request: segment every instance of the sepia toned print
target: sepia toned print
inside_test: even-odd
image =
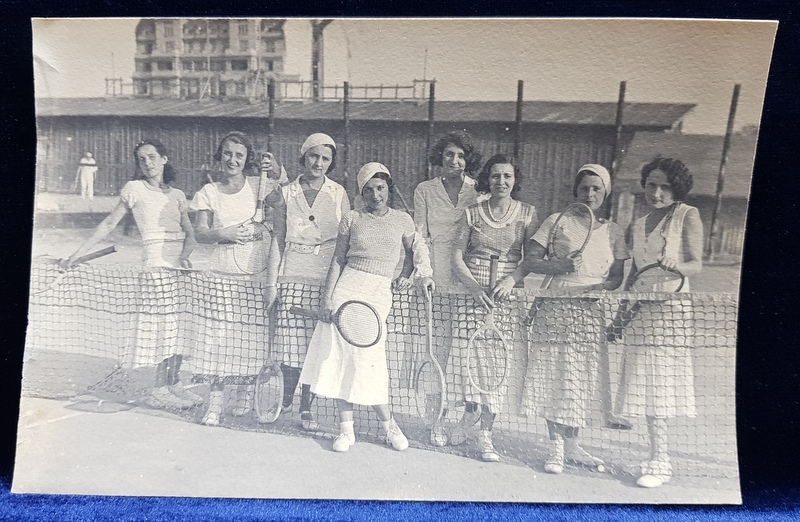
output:
[[[33,21],[38,148],[31,290],[14,489],[18,493],[533,502],[740,503],[736,440],[735,371],[740,269],[748,198],[763,95],[776,23],[699,20],[419,19],[143,19],[50,19]]]

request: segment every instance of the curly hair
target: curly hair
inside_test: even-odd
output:
[[[330,146],[326,144],[325,146],[330,150],[332,154],[331,158],[332,158],[327,170],[326,173],[327,174],[334,171],[337,164],[336,160],[337,152],[336,148]],[[305,154],[299,158],[299,164],[305,168]],[[306,155],[308,152],[306,150]]]
[[[142,174],[139,164],[138,152],[143,146],[150,145],[154,147],[156,151],[162,158],[168,156],[168,152],[166,147],[163,143],[156,139],[146,139],[135,145],[133,152],[134,159],[137,167],[135,171],[139,174],[135,179],[144,179],[144,174]],[[177,170],[168,162],[164,165],[163,174],[163,181],[165,184],[169,184],[177,178]]]
[[[442,166],[444,149],[450,144],[454,145],[460,148],[464,151],[465,161],[465,172],[470,173],[477,172],[480,167],[482,159],[482,155],[474,148],[472,137],[467,132],[461,131],[455,131],[439,138],[429,151],[428,158],[429,163],[433,166]]]
[[[515,179],[511,193],[516,194],[521,188],[521,183],[523,175],[515,159],[512,155],[502,154],[497,154],[489,159],[482,167],[477,177],[476,190],[481,193],[490,193],[489,180],[491,169],[494,165],[501,164],[508,164],[513,166]]]
[[[226,142],[229,142],[242,145],[246,148],[247,154],[243,171],[249,170],[255,167],[255,151],[251,141],[244,133],[238,131],[234,131],[225,135],[221,140],[213,157],[215,161],[221,162],[223,148]]]
[[[676,159],[658,156],[642,168],[640,184],[644,189],[648,177],[654,170],[661,170],[666,175],[667,179],[671,186],[674,201],[682,201],[690,191],[693,185],[693,177],[684,163]]]

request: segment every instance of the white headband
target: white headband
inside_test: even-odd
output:
[[[326,145],[331,146],[335,151],[336,145],[333,139],[329,135],[322,133],[314,133],[307,137],[300,149],[300,154],[301,158],[304,157],[305,153],[310,149],[316,146],[321,145]]]
[[[583,171],[587,171],[591,172],[596,175],[600,178],[604,186],[606,193],[606,197],[611,191],[611,178],[609,173],[607,169],[601,165],[597,164],[587,164],[578,169],[578,174]]]

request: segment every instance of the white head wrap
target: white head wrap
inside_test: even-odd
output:
[[[308,150],[316,146],[321,145],[327,145],[331,146],[335,151],[336,145],[333,139],[329,135],[322,133],[314,133],[307,137],[300,149],[300,157],[302,158]]]
[[[607,169],[601,165],[597,164],[587,164],[578,169],[578,175],[580,172],[587,171],[591,172],[596,175],[600,178],[602,182],[606,192],[606,196],[607,198],[611,191],[611,178],[609,173]],[[577,192],[577,182],[575,185],[575,192]]]
[[[364,187],[368,181],[378,173],[384,173],[391,177],[391,175],[387,167],[380,163],[376,162],[371,162],[364,165],[359,171],[357,175],[357,182],[359,195],[362,192]]]

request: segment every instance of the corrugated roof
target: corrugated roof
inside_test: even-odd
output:
[[[244,100],[229,100],[207,99],[202,101],[166,98],[40,98],[36,100],[38,117],[68,116],[165,117],[203,117],[264,118],[268,117],[268,105],[262,101],[251,104]],[[530,123],[601,125],[615,124],[616,103],[527,101],[523,107],[523,121]],[[475,101],[471,102],[437,101],[435,105],[435,121],[466,122],[513,122],[515,118],[516,102]],[[351,120],[425,122],[428,116],[428,102],[398,101],[351,102]],[[623,121],[627,127],[671,128],[693,108],[695,104],[659,103],[626,103]],[[343,102],[307,102],[285,101],[276,103],[276,118],[300,120],[340,120],[343,116]]]
[[[627,188],[635,192],[641,192],[640,180],[641,168],[658,155],[674,158],[684,162],[693,176],[694,183],[691,193],[697,195],[715,195],[724,137],[716,135],[683,135],[659,132],[636,132],[630,145],[624,153],[616,182],[619,189]],[[725,171],[725,182],[723,194],[727,197],[739,197],[748,198],[756,145],[756,135],[733,135]]]

